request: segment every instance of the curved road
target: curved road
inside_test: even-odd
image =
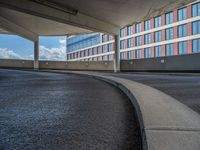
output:
[[[45,150],[61,150],[65,149],[70,150],[75,150],[79,149],[84,150],[131,150],[129,149],[136,150],[141,149],[141,142],[138,125],[132,105],[128,98],[118,89],[106,83],[91,78],[68,74],[47,73],[11,70],[0,69],[0,149],[7,150],[13,149],[18,150],[38,149]]]
[[[127,79],[135,81],[150,86],[159,90],[173,97],[182,103],[188,106],[195,111],[200,114],[200,74],[178,73],[114,73],[116,74],[110,73],[102,73],[105,75],[113,76]]]

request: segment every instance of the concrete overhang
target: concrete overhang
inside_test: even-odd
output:
[[[54,0],[22,0],[18,1],[14,0],[0,0],[0,29],[0,33],[8,33],[8,31],[19,34],[14,29],[16,28],[13,26],[8,28],[6,24],[1,24],[4,19],[23,29],[28,32],[38,35],[67,35],[88,33],[95,32],[101,32],[113,34],[118,34],[120,28],[124,26],[128,25],[157,16],[187,4],[194,0],[64,0],[60,1]]]

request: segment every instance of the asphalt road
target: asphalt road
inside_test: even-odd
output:
[[[10,70],[0,69],[0,149],[7,150],[33,150],[37,149],[44,150],[119,150],[137,150],[141,149],[141,140],[138,126],[133,107],[129,99],[118,89],[104,82],[91,78],[68,74],[48,73],[25,71]]]
[[[200,114],[200,74],[174,73],[114,73],[104,73],[104,75],[108,75],[132,80],[150,86],[159,90],[173,97],[184,104],[188,106],[195,111]]]

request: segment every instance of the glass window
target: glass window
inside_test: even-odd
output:
[[[200,52],[200,39],[196,39],[192,41],[192,51],[193,53]]]
[[[142,50],[136,50],[136,56],[135,54],[136,58],[137,59],[143,58],[142,57]]]
[[[108,35],[104,34],[102,36],[102,42],[106,42],[106,38],[107,36]]]
[[[133,33],[133,27],[132,26],[128,26],[127,29],[127,33],[128,35],[132,35]]]
[[[106,45],[103,45],[102,48],[102,52],[105,53],[106,51]]]
[[[178,10],[178,21],[184,20],[187,19],[187,8],[185,7],[186,8],[182,8]]]
[[[159,17],[155,17],[154,20],[154,27],[157,28],[155,27],[160,27],[162,25],[161,22],[161,16],[157,16]]]
[[[112,54],[108,55],[108,60],[111,61],[112,59]]]
[[[128,51],[127,54],[127,58],[129,59],[133,59],[134,55],[133,56],[134,52],[135,51]]]
[[[124,37],[125,35],[125,28],[121,28],[123,29],[120,29],[120,37]]]
[[[111,52],[112,50],[112,43],[108,44],[108,52]]]
[[[111,35],[108,36],[109,40],[109,41],[113,40],[113,36]]]
[[[123,60],[125,59],[125,52],[121,52],[120,55],[120,59]]]
[[[135,39],[135,45],[138,46],[142,45],[142,36],[137,36]]]
[[[170,56],[174,55],[174,44],[167,44],[166,47],[166,56]]]
[[[200,16],[200,2],[197,3],[192,5],[192,15],[193,17],[198,16]]]
[[[101,47],[99,47],[101,46],[97,47],[97,52],[99,55],[102,51],[101,52]]]
[[[141,32],[141,23],[137,23],[139,24],[136,24],[135,31],[137,33]]]
[[[174,22],[173,13],[174,12],[168,12],[170,13],[166,13],[165,16],[165,22],[166,24],[170,24]]]
[[[145,44],[150,44],[151,42],[151,34],[145,34],[144,38],[145,36]]]
[[[178,26],[178,37],[183,37],[187,36],[187,24],[182,25]]]
[[[92,48],[92,55],[95,55],[96,53],[96,48]]]
[[[129,48],[133,47],[133,38],[130,38],[128,39],[127,48]]]
[[[125,40],[121,40],[120,43],[120,49],[125,49]]]
[[[179,42],[178,45],[178,54],[187,54],[187,41],[183,41],[185,42]]]
[[[154,37],[154,41],[157,42],[163,41],[162,40],[162,31],[159,31],[155,32]]]
[[[174,32],[173,28],[169,28],[165,30],[166,34],[166,40],[169,40],[174,38]]]
[[[162,46],[156,46],[154,49],[155,55],[154,53],[155,57],[161,57],[162,55]]]
[[[200,20],[198,21],[196,21],[192,23],[192,33],[193,35],[198,34],[200,34]]]
[[[147,30],[151,29],[151,24],[150,20],[146,20],[148,21],[145,21],[145,30]]]
[[[145,48],[145,58],[150,58],[151,56],[151,48]]]

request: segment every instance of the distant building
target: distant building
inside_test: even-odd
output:
[[[180,55],[185,55],[193,53],[200,53],[200,1],[194,2],[170,12],[138,23],[136,24],[125,27],[120,30],[120,60],[135,59],[146,59],[156,57],[162,57]],[[92,34],[73,36],[67,38],[67,59],[70,61],[102,61],[113,60],[114,52],[114,41],[112,36],[100,33],[96,33]]]

